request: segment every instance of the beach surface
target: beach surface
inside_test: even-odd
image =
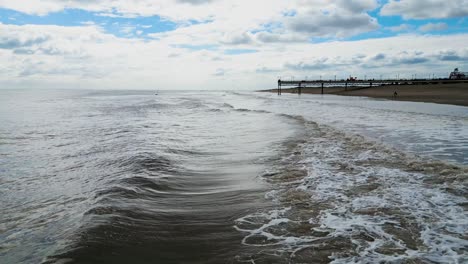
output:
[[[324,87],[324,94],[331,94],[347,96],[362,96],[402,101],[427,102],[443,104],[447,104],[464,106],[468,106],[468,83],[459,83],[455,84],[439,84],[417,85],[393,85],[370,87],[350,87],[346,92],[343,87]],[[310,87],[308,88],[303,88],[301,93],[314,94],[321,94],[321,88],[317,87]],[[297,88],[290,88],[281,90],[286,93],[297,93]],[[272,89],[267,91],[275,92],[278,90]],[[398,93],[396,97],[393,96],[395,92]]]

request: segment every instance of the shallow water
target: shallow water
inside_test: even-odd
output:
[[[467,220],[468,108],[453,106],[332,96],[296,95],[278,95],[265,93],[202,92],[160,92],[156,97],[152,92],[122,91],[93,91],[1,90],[0,95],[0,192],[0,259],[2,263],[74,262],[79,263],[243,263],[337,263],[386,261],[393,262],[463,262],[468,260]]]

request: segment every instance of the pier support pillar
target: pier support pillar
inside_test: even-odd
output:
[[[281,95],[281,80],[278,80],[278,85],[277,94],[280,95]]]

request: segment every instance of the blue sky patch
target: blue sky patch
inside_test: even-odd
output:
[[[245,54],[254,53],[258,52],[258,50],[250,49],[228,49],[224,51],[224,54],[229,55],[236,55]]]
[[[30,24],[41,25],[74,26],[80,26],[94,24],[104,29],[106,32],[122,38],[133,38],[146,37],[152,33],[157,33],[171,31],[179,26],[175,23],[156,16],[131,18],[125,17],[104,16],[100,13],[90,12],[77,9],[67,9],[62,12],[53,13],[43,16],[30,15],[11,10],[0,8],[0,22],[5,24],[22,25]]]

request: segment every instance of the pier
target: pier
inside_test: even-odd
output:
[[[282,95],[282,88],[297,88],[297,93],[300,94],[302,93],[302,88],[313,87],[317,88],[321,88],[321,94],[324,94],[324,89],[328,87],[344,87],[345,91],[350,87],[356,87],[363,88],[376,86],[391,85],[417,85],[438,84],[461,83],[468,83],[468,79],[400,79],[392,79],[378,80],[374,79],[360,80],[353,79],[343,80],[290,80],[286,81],[279,79],[278,82],[278,95]]]

